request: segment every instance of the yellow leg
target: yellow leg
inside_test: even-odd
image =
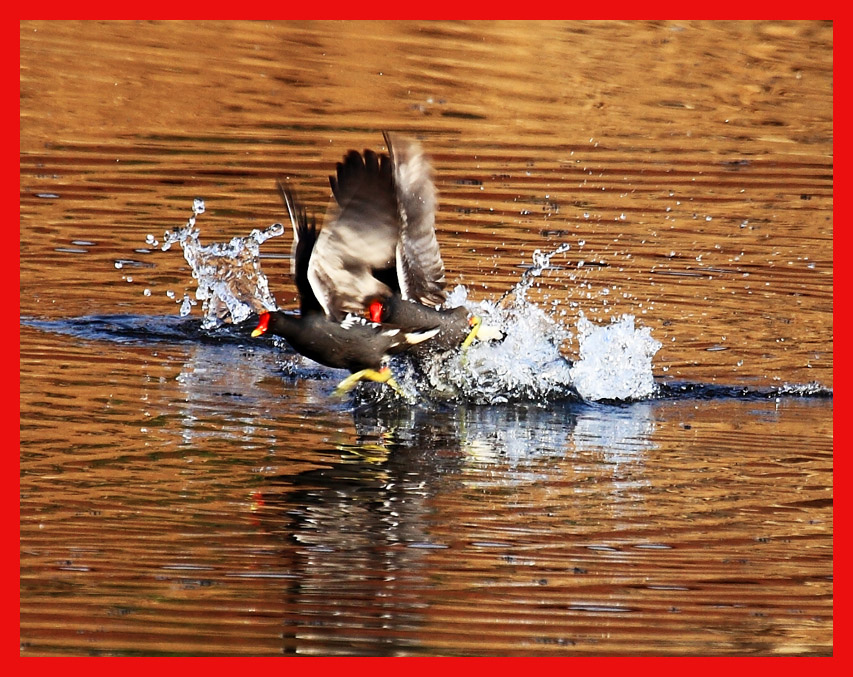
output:
[[[461,348],[465,349],[465,348],[469,347],[476,337],[482,324],[482,319],[478,316],[473,316],[470,321],[471,329],[469,333],[461,345]]]
[[[366,369],[356,372],[341,381],[333,392],[333,396],[339,397],[344,395],[356,385],[360,380],[368,380],[381,383],[385,383],[391,387],[397,394],[404,398],[405,394],[394,379],[389,367],[384,367],[379,370]]]

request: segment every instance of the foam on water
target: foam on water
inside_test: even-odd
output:
[[[627,314],[611,320],[610,325],[598,326],[587,319],[581,311],[577,321],[577,337],[579,345],[579,358],[570,369],[573,386],[584,399],[593,401],[608,400],[635,400],[647,398],[655,394],[656,388],[652,368],[652,359],[661,346],[660,342],[652,338],[649,327],[636,329],[634,316]]]
[[[425,389],[436,396],[487,404],[529,400],[540,401],[574,396],[570,371],[571,364],[560,352],[560,345],[571,336],[567,330],[539,307],[518,295],[512,303],[503,306],[489,301],[468,302],[466,288],[460,285],[449,296],[447,306],[463,305],[482,318],[485,325],[499,329],[505,337],[499,341],[475,342],[465,351],[455,350],[428,355],[416,366],[418,389]]]
[[[621,401],[645,399],[654,395],[657,387],[653,377],[652,359],[662,344],[651,337],[649,328],[636,328],[634,316],[624,315],[605,325],[595,325],[581,313],[577,320],[575,336],[579,346],[579,359],[573,362],[563,355],[562,348],[573,334],[553,316],[520,295],[507,307],[484,301],[472,303],[467,300],[467,290],[459,285],[449,297],[448,305],[463,305],[483,318],[484,323],[502,330],[504,340],[491,342],[476,342],[466,351],[450,351],[427,356],[403,378],[405,384],[418,390],[426,389],[438,396],[484,404],[494,404],[512,401],[546,401],[573,397],[591,401]]]
[[[573,397],[592,401],[609,400],[637,400],[652,396],[656,392],[651,360],[662,344],[651,338],[649,328],[635,329],[633,316],[627,315],[612,319],[610,324],[597,326],[580,313],[576,324],[576,338],[579,345],[579,360],[573,363],[563,355],[563,345],[572,338],[572,333],[551,314],[527,299],[527,292],[544,271],[550,269],[552,258],[569,250],[569,244],[562,244],[551,252],[534,251],[532,265],[525,272],[520,281],[496,302],[469,302],[466,288],[460,285],[448,296],[448,307],[463,305],[483,319],[484,324],[497,328],[504,334],[503,341],[476,342],[466,351],[451,351],[427,357],[417,367],[417,375],[408,374],[405,381],[421,389],[425,387],[436,395],[485,404],[494,404],[512,401],[544,401]]]

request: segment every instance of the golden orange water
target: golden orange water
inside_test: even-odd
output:
[[[288,178],[319,215],[330,197],[327,176],[347,149],[380,148],[384,128],[417,136],[433,159],[440,200],[437,229],[450,284],[464,283],[474,299],[497,298],[517,281],[535,252],[571,244],[530,295],[572,327],[580,312],[599,323],[628,312],[663,344],[653,363],[659,380],[763,388],[814,383],[833,388],[833,26],[813,22],[24,22],[21,29],[21,655],[153,654],[562,655],[813,655],[833,652],[832,398],[665,400],[622,406],[561,404],[360,411],[326,398],[335,383],[301,367],[261,345],[100,340],[47,331],[28,322],[107,315],[164,317],[195,284],[178,251],[161,252],[144,241],[186,221],[195,196],[208,206],[198,223],[203,242],[223,241],[285,219],[274,181]],[[295,307],[286,235],[263,245],[264,267],[280,306]]]

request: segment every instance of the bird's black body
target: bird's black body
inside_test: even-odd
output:
[[[406,326],[437,326],[439,330],[435,337],[423,345],[422,349],[447,350],[460,346],[472,329],[471,316],[465,307],[445,309],[437,309],[409,300],[403,299],[399,293],[394,293],[383,302],[370,308],[371,319],[375,322]]]
[[[383,326],[368,322],[360,318],[347,318],[341,323],[330,320],[323,314],[312,313],[297,316],[278,311],[268,313],[266,332],[285,338],[297,352],[325,366],[357,372],[366,369],[380,370],[389,356],[406,350],[416,343],[428,339],[438,331],[433,328],[410,331],[405,331],[398,327]]]
[[[329,317],[318,300],[308,277],[309,265],[318,237],[315,221],[308,221],[307,212],[299,206],[291,192],[280,186],[282,194],[290,212],[294,233],[292,268],[295,284],[299,293],[300,307],[299,315],[275,311],[263,314],[253,336],[268,333],[282,337],[299,353],[325,366],[346,369],[354,373],[364,370],[381,370],[391,355],[404,351],[416,344],[431,338],[439,331],[435,325],[417,323],[406,328],[369,322],[360,317],[347,316],[341,321]]]

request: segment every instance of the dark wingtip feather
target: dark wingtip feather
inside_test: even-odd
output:
[[[385,153],[378,153],[370,149],[365,149],[362,154],[354,150],[348,151],[341,162],[336,163],[336,174],[329,176],[329,183],[335,199],[342,207],[366,184],[374,183],[378,176],[380,185],[388,186],[390,191],[392,168],[391,158]]]
[[[299,293],[301,314],[321,310],[321,306],[314,293],[308,279],[308,266],[318,235],[316,220],[313,215],[309,218],[307,211],[298,201],[292,190],[277,180],[277,185],[282,198],[287,208],[294,232],[294,242],[292,252],[292,272],[295,284]]]

